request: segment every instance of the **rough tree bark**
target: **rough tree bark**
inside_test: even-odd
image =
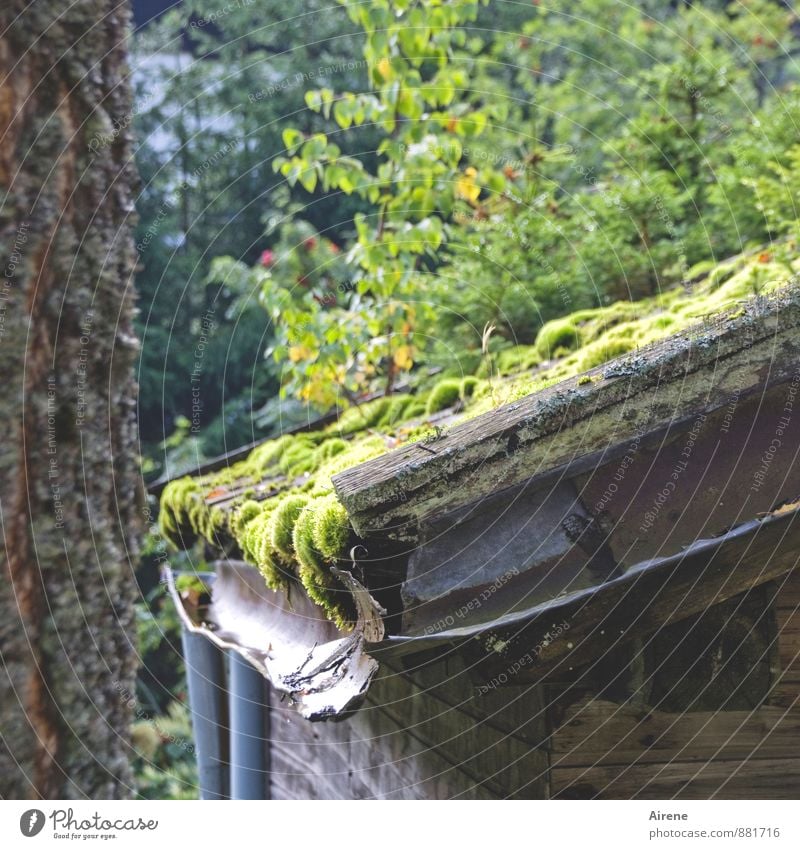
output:
[[[0,518],[2,579],[0,583],[0,797],[120,797],[132,793],[128,759],[129,706],[121,693],[134,691],[135,655],[133,642],[134,562],[140,511],[136,457],[133,310],[132,173],[127,127],[132,113],[124,44],[129,24],[128,4],[112,0],[85,0],[70,4],[54,0],[2,0],[0,7],[0,331]]]

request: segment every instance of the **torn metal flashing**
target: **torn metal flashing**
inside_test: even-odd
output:
[[[384,637],[383,610],[357,580],[348,573],[336,569],[336,574],[352,595],[358,615],[352,632],[341,632],[302,591],[291,594],[267,589],[258,570],[242,561],[218,561],[210,578],[211,602],[202,615],[185,604],[176,588],[172,569],[165,569],[166,582],[185,628],[193,633],[202,635],[223,649],[236,651],[264,675],[275,689],[288,695],[305,719],[318,720],[345,715],[359,706],[378,667],[377,661],[366,653],[364,644],[380,642]]]

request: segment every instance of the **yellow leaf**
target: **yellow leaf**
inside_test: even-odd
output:
[[[311,358],[312,352],[307,346],[291,346],[289,349],[289,358],[291,362],[296,363]]]
[[[458,196],[465,199],[473,204],[478,198],[480,194],[480,187],[475,184],[475,179],[476,173],[474,168],[468,168],[463,176],[458,179],[456,185],[456,192]]]
[[[411,346],[407,345],[402,345],[394,353],[394,364],[401,370],[409,370],[413,364],[413,350]]]
[[[390,61],[386,56],[378,62],[377,67],[379,72],[384,79],[388,81],[392,74],[392,70]]]

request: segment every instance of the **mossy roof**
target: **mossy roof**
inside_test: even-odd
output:
[[[213,473],[169,482],[161,495],[160,529],[177,547],[188,548],[201,537],[216,548],[242,556],[261,571],[269,588],[282,589],[296,578],[308,594],[340,626],[353,616],[342,593],[337,593],[330,570],[358,539],[346,510],[335,496],[333,477],[411,442],[421,442],[422,450],[434,452],[443,430],[577,376],[577,384],[604,379],[600,366],[675,335],[703,327],[712,315],[718,323],[737,319],[750,301],[792,287],[798,262],[779,262],[766,252],[733,258],[713,267],[694,285],[679,287],[649,299],[578,311],[543,326],[533,346],[512,346],[484,358],[475,376],[443,377],[415,394],[400,394],[348,409],[335,422],[318,431],[281,436],[258,445],[245,459]]]

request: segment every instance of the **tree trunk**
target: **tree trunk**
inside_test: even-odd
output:
[[[136,655],[133,642],[134,562],[141,509],[137,479],[133,314],[132,170],[127,128],[131,114],[125,41],[129,24],[128,8],[112,0],[83,0],[72,5],[55,0],[2,0],[0,7],[0,181],[3,203],[0,213],[0,433],[0,518],[2,579],[0,583],[0,721],[0,798],[113,798],[130,795],[128,693],[133,691]]]

